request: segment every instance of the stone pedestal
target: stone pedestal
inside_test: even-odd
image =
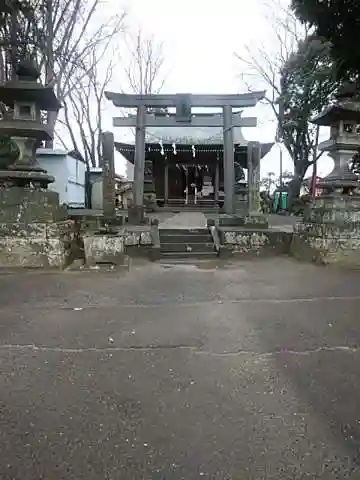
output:
[[[295,227],[291,249],[292,254],[297,258],[316,262],[324,264],[341,264],[355,266],[360,266],[360,196],[342,195],[329,195],[315,198],[309,209],[305,214],[304,221]]]
[[[250,213],[249,209],[248,190],[245,184],[238,184],[235,186],[236,214],[232,215],[222,214],[219,217],[218,222],[219,226],[226,227],[237,227],[261,229],[268,229],[268,220],[266,216],[259,212],[254,212]]]
[[[128,209],[128,222],[131,224],[135,225],[144,223],[145,219],[145,208],[142,206],[133,206]]]
[[[248,213],[248,188],[246,183],[239,183],[235,185],[235,211],[237,215],[243,216],[245,217]]]
[[[2,187],[0,191],[0,267],[52,267],[63,268],[68,264],[71,254],[71,246],[74,234],[74,222],[66,219],[66,212],[59,205],[58,194],[54,192],[28,189],[17,187],[8,188]]]
[[[125,226],[118,226],[112,227],[110,231],[93,230],[88,228],[83,232],[83,236],[85,260],[87,266],[106,265],[129,267],[128,257],[145,255],[148,258],[152,248],[153,243],[152,234],[152,226],[133,226],[127,225]]]
[[[98,234],[86,235],[84,237],[84,252],[87,266],[92,266],[98,264],[104,264],[123,265],[125,257],[124,252],[124,237],[116,234],[106,234],[96,233]]]

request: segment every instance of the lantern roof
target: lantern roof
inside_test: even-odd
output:
[[[15,102],[28,102],[35,103],[40,110],[51,111],[58,111],[61,105],[56,96],[51,85],[44,86],[38,81],[40,73],[36,66],[30,61],[22,60],[16,69],[17,78],[9,81],[0,86],[0,101],[12,109]]]
[[[314,117],[311,121],[314,124],[321,126],[329,126],[333,125],[342,121],[356,122],[360,124],[360,103],[347,99],[347,100],[335,102],[335,103],[326,107],[321,113]]]
[[[23,137],[36,138],[40,141],[53,139],[53,135],[50,128],[46,125],[39,122],[35,122],[22,120],[0,120],[0,131],[1,135]]]

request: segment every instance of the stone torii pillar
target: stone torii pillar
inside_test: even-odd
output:
[[[166,205],[168,204],[169,196],[169,166],[167,158],[165,159],[164,174],[164,205]]]
[[[219,167],[220,169],[219,162],[219,154],[217,154],[215,170],[214,189],[214,199],[216,203],[217,207],[219,203],[219,199],[220,181],[220,176]]]
[[[234,192],[235,182],[234,159],[233,125],[232,118],[232,105],[225,105],[223,108],[223,132],[224,154],[224,208],[226,214],[232,215],[234,212]]]
[[[145,118],[146,110],[145,106],[141,104],[137,106],[135,143],[134,179],[133,186],[133,191],[134,205],[132,209],[129,209],[129,223],[141,223],[144,219],[144,183],[145,161]]]

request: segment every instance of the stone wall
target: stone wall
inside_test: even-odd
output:
[[[151,232],[152,227],[148,226],[136,226],[129,225],[125,226],[112,226],[108,229],[92,230],[86,230],[82,232],[81,237],[83,239],[84,251],[84,257],[87,264],[91,265],[99,263],[112,263],[118,265],[122,264],[125,260],[126,255],[132,256],[137,255],[142,255],[150,257],[150,251],[153,244]]]
[[[294,231],[293,239],[291,245],[291,252],[296,258],[315,262],[323,264],[332,264],[360,266],[360,196],[351,196],[339,195],[337,196],[325,196],[316,198],[309,209],[305,214],[303,222],[296,225]]]
[[[245,256],[264,256],[288,253],[292,234],[288,232],[269,229],[260,229],[238,228],[233,227],[223,228],[219,227],[219,235],[222,249],[234,255]]]
[[[2,187],[0,191],[0,267],[26,267],[30,268],[41,267],[49,267],[64,268],[71,260],[71,250],[74,234],[74,222],[66,219],[66,212],[58,203],[58,194],[55,192],[14,187],[8,188]]]
[[[311,261],[322,264],[340,264],[352,266],[360,266],[360,231],[357,227],[347,228],[323,225],[303,224],[298,224],[295,228],[291,245],[291,252],[294,257],[303,260]]]
[[[19,222],[14,224],[6,223],[0,223],[0,267],[25,267],[32,268],[41,267],[45,268],[49,267],[64,268],[71,260],[71,247],[74,235],[74,228],[72,220],[55,223],[40,223],[40,222],[24,224]]]

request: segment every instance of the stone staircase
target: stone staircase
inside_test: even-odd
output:
[[[159,229],[160,243],[160,259],[180,259],[187,260],[191,259],[208,260],[215,259],[217,255],[211,234],[207,228],[194,228],[190,229]]]
[[[218,205],[217,205],[212,201],[200,199],[197,204],[191,203],[186,205],[183,201],[181,202],[174,200],[170,200],[165,206],[161,207],[161,211],[191,212],[195,212],[199,211],[205,213],[218,213],[220,209]]]

